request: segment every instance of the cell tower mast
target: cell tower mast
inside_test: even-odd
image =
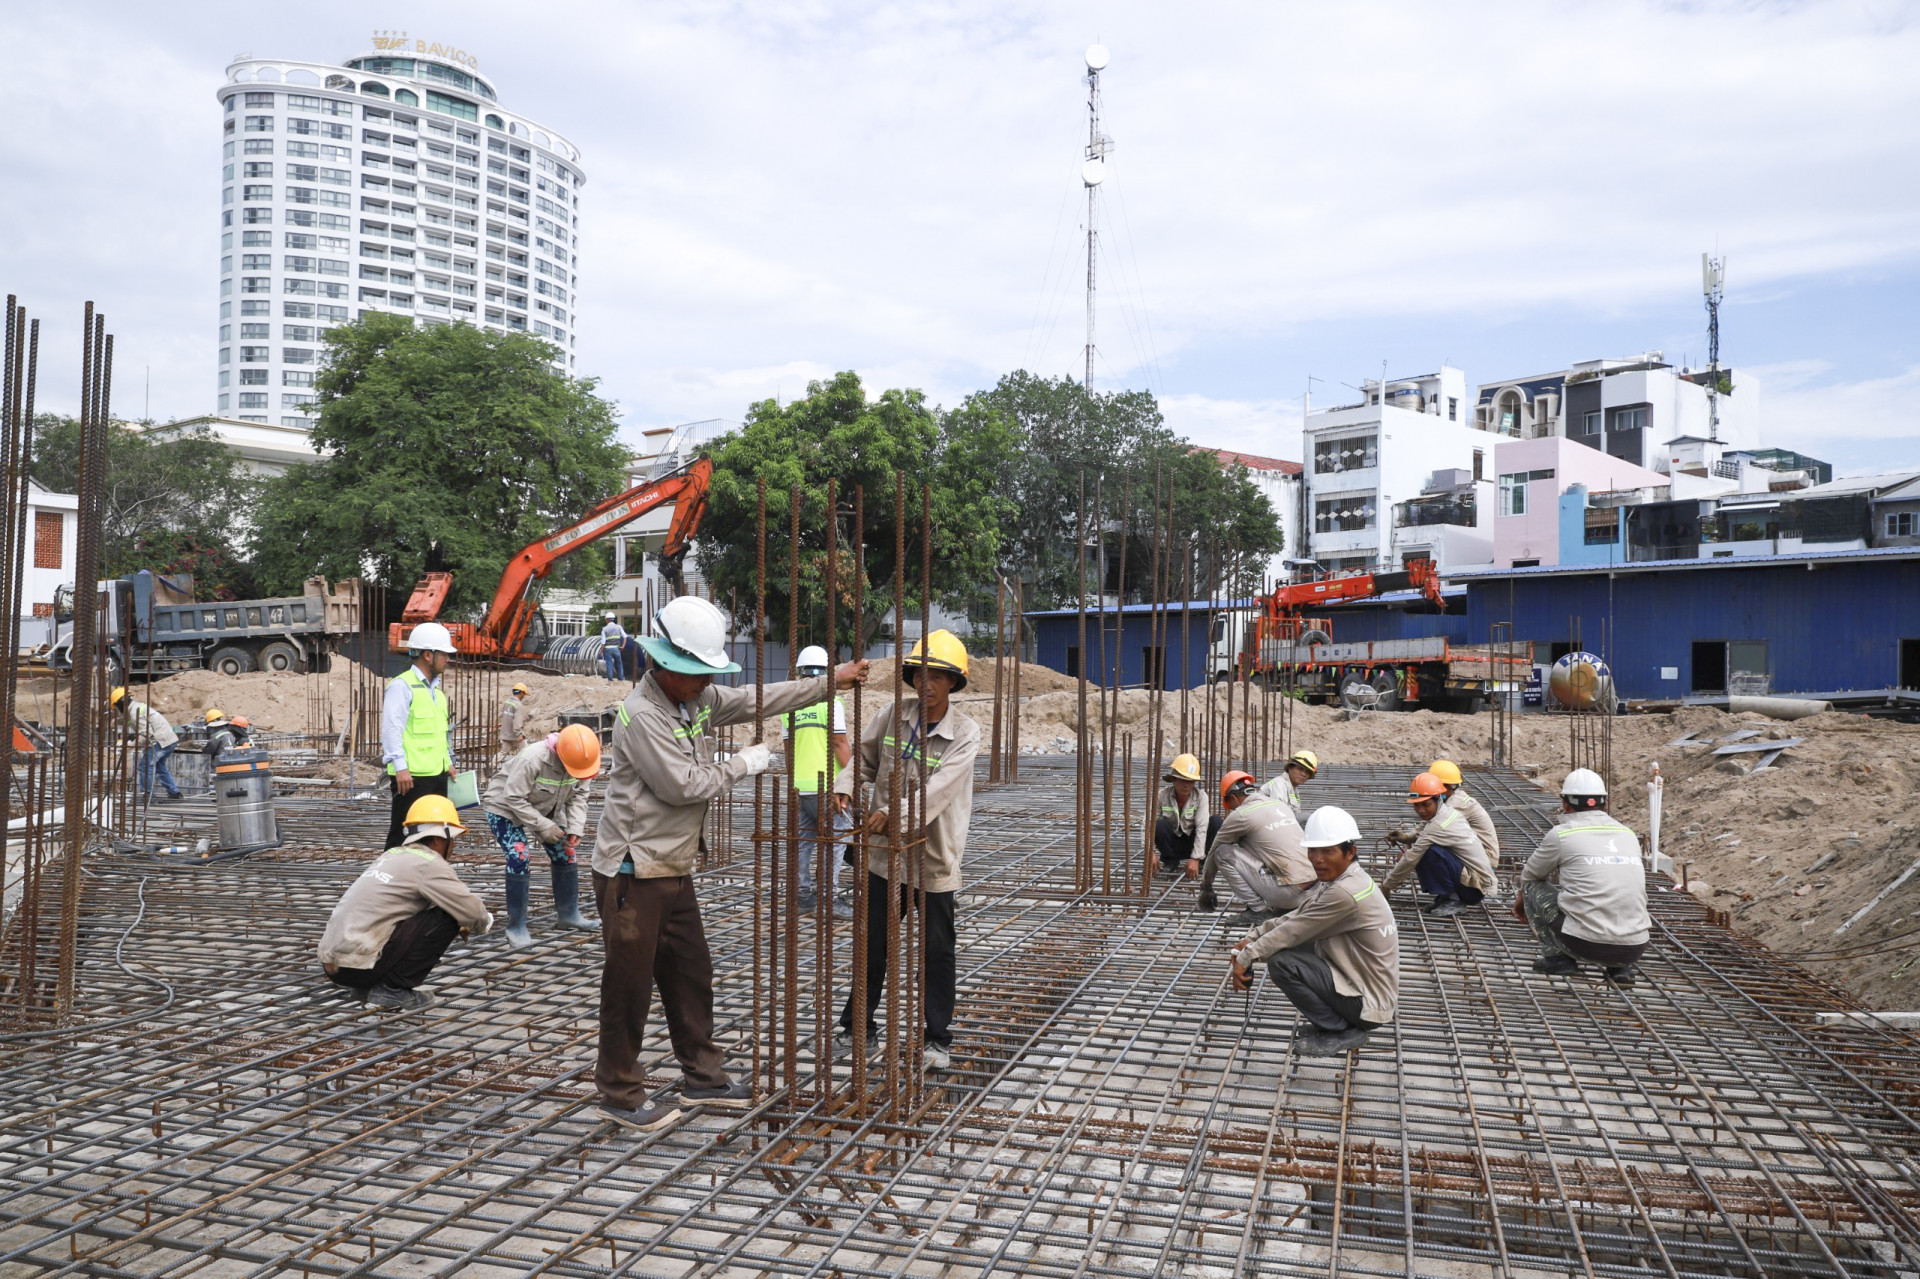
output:
[[[1105,45],[1093,44],[1086,52],[1089,117],[1089,133],[1082,170],[1082,178],[1087,196],[1087,215],[1086,342],[1084,350],[1084,387],[1090,391],[1095,357],[1095,303],[1097,254],[1096,193],[1105,175],[1105,156],[1112,147],[1112,140],[1100,132],[1100,98],[1099,75],[1111,58]]]
[[[1702,256],[1703,290],[1709,321],[1709,382],[1708,386],[1710,440],[1718,442],[1719,415],[1718,400],[1721,380],[1719,358],[1719,324],[1718,313],[1722,299],[1726,262],[1724,257],[1715,258],[1704,252]]]

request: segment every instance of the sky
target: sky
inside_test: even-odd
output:
[[[1476,384],[1652,350],[1697,367],[1707,356],[1699,254],[1728,259],[1721,356],[1760,397],[1763,444],[1801,449],[1854,474],[1920,464],[1920,164],[1920,5],[1893,2],[1793,3],[934,3],[362,4],[26,5],[0,5],[0,285],[44,320],[40,404],[68,408],[77,392],[79,309],[94,299],[116,336],[115,409],[162,420],[211,412],[214,394],[221,118],[214,94],[235,54],[337,61],[369,50],[372,31],[395,29],[470,51],[507,106],[568,136],[583,154],[577,369],[620,405],[624,432],[743,414],[755,400],[802,396],[809,380],[852,368],[871,389],[908,385],[947,405],[1017,369],[1078,376],[1086,340],[1085,47],[1104,43],[1103,131],[1115,141],[1097,198],[1096,388],[1152,390],[1173,427],[1197,443],[1297,458],[1303,392],[1320,405],[1344,402],[1363,379],[1459,367]]]

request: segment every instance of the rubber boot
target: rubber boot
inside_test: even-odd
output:
[[[572,864],[553,864],[551,870],[557,920],[562,927],[567,928],[592,930],[600,927],[599,921],[582,916],[578,908],[578,867]]]
[[[530,875],[526,872],[514,873],[510,871],[505,875],[508,916],[506,939],[511,947],[518,949],[530,946],[533,941],[527,927],[527,919],[530,879]]]

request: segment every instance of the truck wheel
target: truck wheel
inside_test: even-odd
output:
[[[208,668],[222,674],[231,676],[251,672],[256,668],[253,655],[243,648],[229,646],[216,649],[208,659]]]
[[[273,673],[299,673],[303,665],[298,649],[290,643],[275,641],[262,646],[258,658],[258,667],[261,671]]]
[[[1398,685],[1394,675],[1386,670],[1375,674],[1369,683],[1379,696],[1374,708],[1381,711],[1390,711],[1399,709],[1400,699]]]

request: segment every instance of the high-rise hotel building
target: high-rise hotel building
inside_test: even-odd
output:
[[[505,110],[465,53],[424,41],[382,36],[379,50],[338,65],[249,57],[231,64],[219,93],[223,132],[216,404],[219,417],[300,427],[311,424],[314,376],[325,328],[373,310],[406,315],[423,324],[465,322],[495,330],[532,332],[554,344],[557,368],[574,371],[580,187],[585,184],[578,150],[553,130]]]

